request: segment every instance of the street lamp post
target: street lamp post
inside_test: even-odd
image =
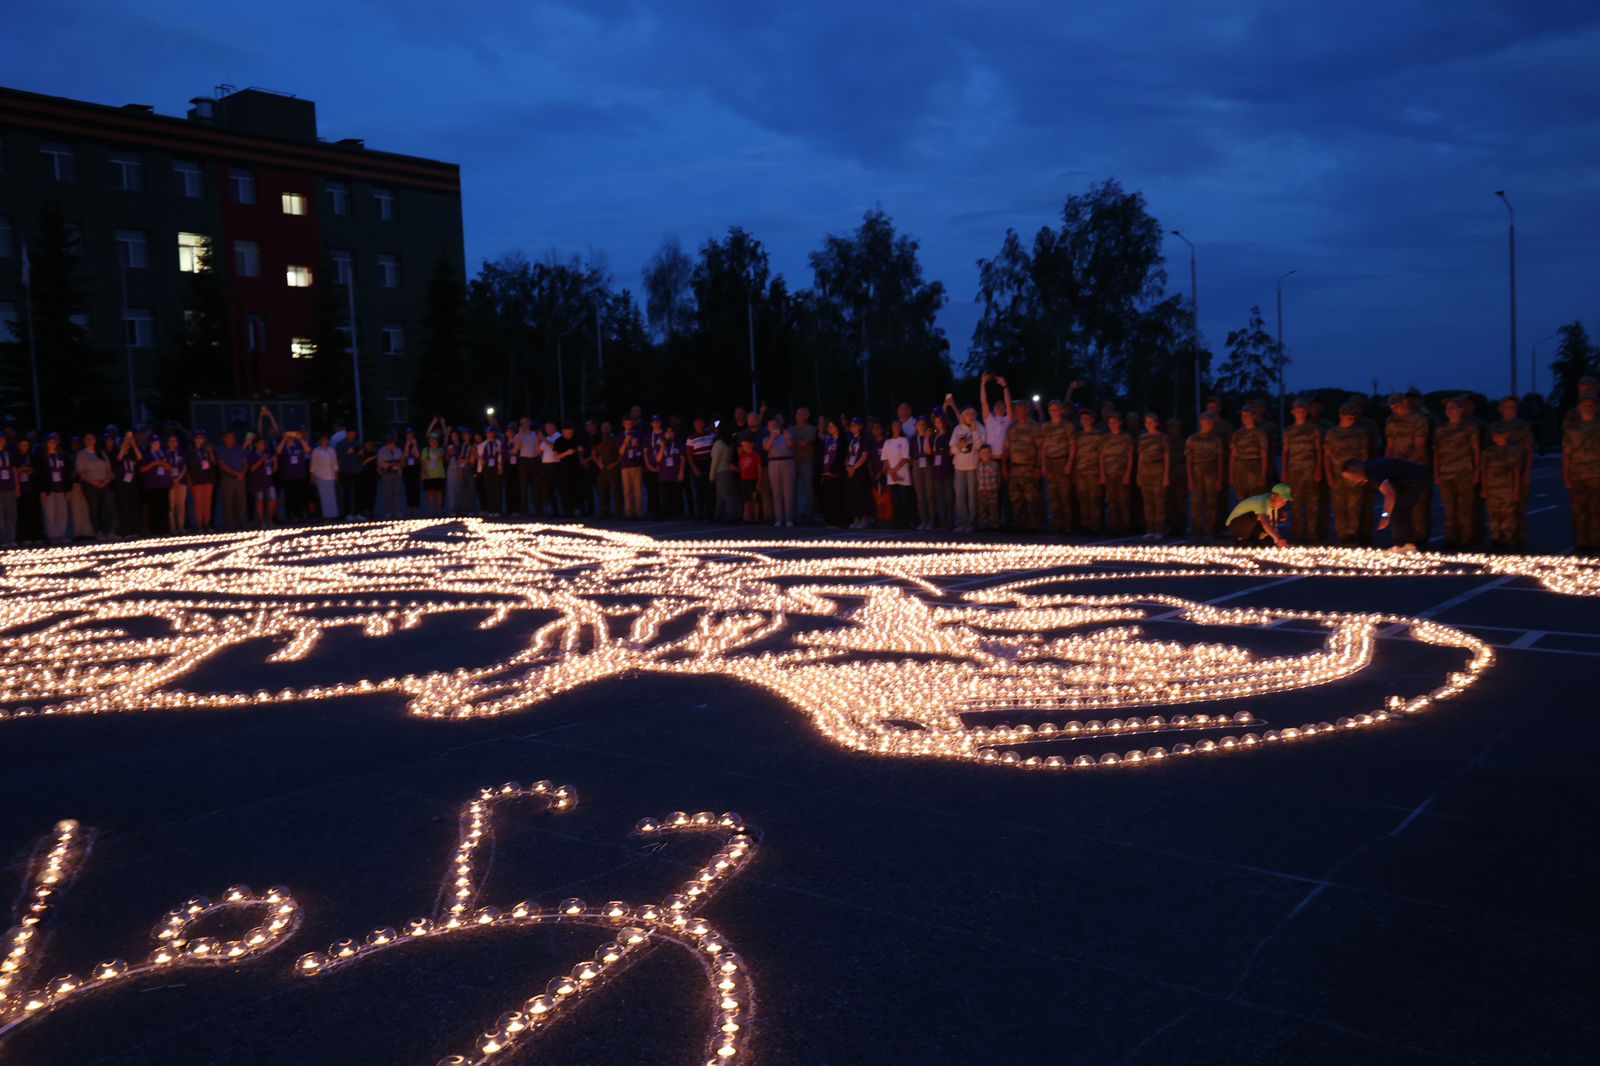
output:
[[[1293,269],[1278,277],[1276,285],[1277,337],[1277,378],[1279,409],[1279,422],[1280,430],[1287,425],[1286,417],[1284,369],[1286,358],[1283,335],[1283,281],[1297,272]]]
[[[1510,355],[1511,395],[1518,395],[1517,380],[1517,320],[1515,215],[1512,203],[1504,190],[1497,190],[1495,194],[1505,205],[1509,215],[1508,234],[1509,260],[1510,336]]]
[[[1188,246],[1190,254],[1191,290],[1191,323],[1192,343],[1194,351],[1194,375],[1196,422],[1197,428],[1203,405],[1201,382],[1201,369],[1198,322],[1197,289],[1197,266],[1195,245],[1179,231],[1175,229],[1169,232]]]
[[[1537,349],[1540,344],[1561,335],[1556,332],[1533,342],[1530,357],[1530,393],[1537,393]]]

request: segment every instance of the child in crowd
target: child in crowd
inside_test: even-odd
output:
[[[738,467],[741,497],[743,504],[743,521],[747,523],[758,521],[760,516],[760,504],[758,488],[761,471],[760,457],[756,452],[754,439],[748,436],[740,440],[738,456]]]
[[[979,459],[976,471],[978,506],[978,528],[985,530],[997,529],[999,525],[1000,491],[1000,463],[995,458],[989,445],[985,444],[979,448]]]

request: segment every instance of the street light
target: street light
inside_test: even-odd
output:
[[[1277,376],[1279,407],[1279,428],[1287,426],[1286,416],[1284,379],[1284,368],[1286,361],[1283,339],[1283,281],[1298,272],[1293,269],[1278,277],[1276,285],[1277,317]]]
[[[1196,424],[1198,426],[1199,418],[1203,405],[1201,390],[1201,371],[1198,322],[1197,293],[1197,274],[1196,253],[1194,244],[1178,230],[1174,229],[1169,232],[1188,246],[1190,253],[1191,291],[1191,322],[1192,342],[1194,350],[1194,368]]]
[[[1497,190],[1495,194],[1505,204],[1509,217],[1508,233],[1509,255],[1510,332],[1510,351],[1511,395],[1518,395],[1517,382],[1517,320],[1515,216],[1513,205],[1504,190]]]
[[[1533,342],[1530,358],[1530,392],[1537,394],[1537,349],[1540,344],[1561,335],[1558,331]]]

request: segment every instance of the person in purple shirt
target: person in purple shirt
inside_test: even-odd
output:
[[[950,446],[952,431],[949,421],[943,412],[934,412],[932,416],[934,427],[932,452],[930,459],[933,471],[932,486],[934,493],[934,511],[938,528],[945,530],[952,529],[954,524],[954,471]]]
[[[669,425],[663,431],[655,452],[655,466],[658,489],[662,498],[662,518],[672,520],[682,517],[686,451],[683,441],[678,440],[674,428]]]
[[[194,432],[192,448],[187,456],[187,480],[197,529],[203,532],[211,530],[214,514],[214,494],[219,472],[216,453],[210,443],[207,431],[200,429]]]
[[[144,456],[135,432],[131,431],[122,436],[115,453],[114,463],[115,485],[114,496],[117,514],[117,532],[124,536],[139,536],[144,532],[142,486],[140,471]],[[108,427],[108,441],[115,438],[115,427]]]
[[[630,416],[623,419],[623,430],[618,440],[620,455],[620,470],[623,500],[623,518],[641,520],[644,516],[643,500],[644,482],[644,446],[636,427],[634,419]]]
[[[275,457],[264,437],[257,437],[247,459],[246,482],[248,494],[254,500],[257,521],[263,528],[272,521],[276,512],[276,492],[274,483]]]
[[[277,462],[284,494],[283,507],[286,519],[291,522],[304,522],[307,517],[307,505],[309,497],[309,466],[310,448],[305,439],[303,429],[297,428],[285,433],[277,446]]]
[[[141,483],[143,494],[146,528],[152,533],[165,533],[169,530],[170,503],[171,491],[174,479],[173,457],[167,450],[158,436],[153,434],[148,448],[140,465]]]

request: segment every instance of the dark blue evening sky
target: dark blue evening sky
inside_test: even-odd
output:
[[[1008,225],[1026,234],[1054,220],[1063,197],[1109,175],[1146,194],[1154,214],[1198,243],[1202,325],[1215,348],[1258,302],[1271,322],[1275,277],[1285,272],[1291,388],[1328,383],[1475,387],[1498,393],[1507,387],[1506,214],[1493,190],[1507,188],[1518,210],[1522,389],[1531,343],[1578,316],[1600,326],[1600,5],[1588,0],[1149,2],[1015,4],[989,0],[638,3],[396,0],[252,4],[59,0],[8,4],[0,47],[0,84],[112,104],[141,101],[172,115],[219,83],[280,89],[316,100],[324,137],[364,136],[370,145],[462,164],[469,264],[517,249],[603,255],[617,281],[637,290],[640,267],[665,233],[693,246],[733,224],[752,229],[796,288],[811,281],[805,258],[826,233],[847,230],[875,203],[921,241],[924,266],[952,295],[943,322],[959,359],[977,316],[975,259],[995,252]],[[1168,240],[1170,283],[1188,290],[1187,250]]]

